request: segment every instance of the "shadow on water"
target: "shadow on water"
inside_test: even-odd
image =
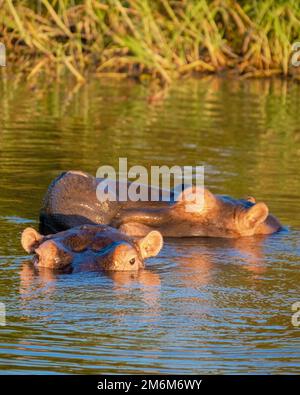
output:
[[[298,175],[300,144],[299,86],[282,80],[239,81],[208,78],[201,80],[175,84],[161,101],[149,105],[147,88],[130,82],[114,83],[93,82],[83,87],[57,86],[29,90],[28,86],[5,80],[0,84],[0,173],[1,177],[0,194],[0,302],[6,303],[7,325],[0,328],[0,371],[45,373],[299,373],[299,329],[291,325],[292,303],[299,301],[299,278],[300,236],[299,201],[300,179]],[[58,273],[34,269],[20,247],[20,233],[28,225],[36,227],[41,199],[50,181],[61,171],[68,169],[80,169],[94,173],[101,164],[116,165],[119,157],[128,157],[128,165],[205,165],[206,184],[215,192],[240,197],[251,195],[268,204],[272,211],[289,229],[267,237],[242,238],[233,240],[199,238],[167,239],[162,253],[149,261],[146,270],[139,273],[106,273],[93,271]]]

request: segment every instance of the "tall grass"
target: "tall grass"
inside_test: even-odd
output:
[[[246,0],[242,1],[228,0],[89,0],[82,1],[70,0],[40,0],[36,1],[24,0],[0,0],[0,41],[7,45],[7,62],[17,70],[25,72],[29,80],[40,73],[59,78],[67,69],[79,81],[85,81],[90,71],[99,76],[112,76],[121,78],[129,76],[142,79],[150,76],[168,84],[174,78],[197,72],[219,72],[226,70],[245,77],[254,76],[267,76],[275,74],[289,75],[291,71],[290,66],[291,46],[294,41],[300,41],[300,2],[296,0]]]

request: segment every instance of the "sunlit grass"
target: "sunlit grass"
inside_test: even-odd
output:
[[[29,80],[42,72],[57,79],[67,70],[79,81],[84,81],[90,71],[97,75],[121,78],[129,76],[139,78],[146,76],[168,83],[181,76],[197,72],[217,72],[228,70],[242,76],[267,76],[275,74],[289,75],[292,43],[300,39],[300,2],[296,0],[237,1],[231,0],[193,0],[87,0],[83,1],[67,0],[14,1],[10,0],[0,0],[2,22],[0,26],[0,39],[6,46],[8,63],[13,65],[17,71],[25,72]]]

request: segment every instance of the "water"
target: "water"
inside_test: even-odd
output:
[[[300,139],[300,85],[277,80],[253,81],[238,81],[209,78],[198,81],[189,81],[176,83],[161,101],[149,103],[147,88],[132,82],[107,82],[93,81],[82,87],[69,84],[43,87],[21,84],[16,80],[3,80],[0,85],[0,301],[6,305],[6,326],[0,327],[0,371],[21,373],[300,373],[300,327],[294,327],[291,322],[293,302],[299,301],[300,228],[299,205],[300,178],[299,173]],[[286,227],[283,232],[264,238],[258,237],[235,240],[215,239],[167,239],[161,255],[149,261],[145,271],[132,275],[117,273],[113,275],[91,272],[55,275],[47,270],[35,273],[20,245],[20,233],[27,226],[36,226],[41,199],[50,181],[64,169],[81,169],[94,174],[101,164],[117,165],[119,157],[128,157],[128,165],[205,165],[206,183],[214,192],[238,197],[252,195],[265,202]]]

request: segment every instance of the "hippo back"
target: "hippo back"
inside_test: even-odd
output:
[[[44,198],[40,214],[40,232],[43,234],[55,233],[76,226],[86,224],[109,224],[118,211],[118,203],[111,201],[100,202],[97,198],[96,193],[97,184],[98,182],[96,178],[86,173],[79,171],[68,171],[61,174],[51,183]]]

